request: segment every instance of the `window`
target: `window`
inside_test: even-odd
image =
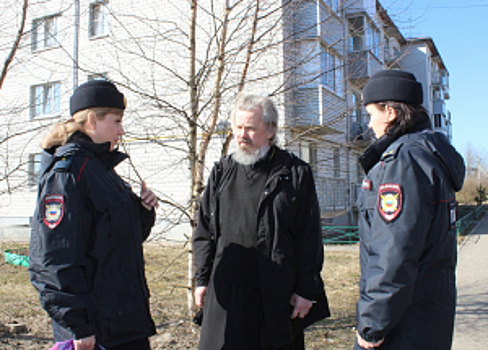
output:
[[[364,172],[361,164],[359,159],[358,157],[356,164],[356,169],[357,181],[359,182],[363,180],[364,176]]]
[[[50,16],[39,19],[33,20],[32,50],[34,51],[46,48],[52,47],[59,46],[57,38],[58,31],[57,26],[57,16]]]
[[[314,143],[308,142],[300,142],[299,147],[299,157],[306,162],[313,168],[316,166],[317,160],[317,151],[316,146]]]
[[[28,159],[28,185],[31,186],[35,186],[38,182],[39,177],[41,168],[41,154],[29,154]]]
[[[434,127],[438,128],[442,128],[443,127],[442,122],[442,115],[440,114],[435,114],[434,117]]]
[[[89,36],[94,37],[104,35],[108,33],[108,13],[106,5],[104,2],[95,2],[90,5],[90,17]]]
[[[343,94],[343,60],[337,56],[334,55],[325,50],[321,51],[321,84],[327,87],[341,97]]]
[[[97,80],[108,80],[108,74],[106,73],[96,73],[88,76],[88,81]]]
[[[49,83],[47,84],[39,85],[31,87],[31,118],[56,116],[60,114],[60,83]]]
[[[432,90],[433,97],[433,101],[438,101],[442,99],[441,96],[441,92],[439,87],[438,86],[434,86]]]
[[[350,47],[352,51],[359,51],[365,49],[365,17],[353,17],[349,19],[349,25],[350,43]]]
[[[394,50],[393,56],[396,58],[400,57],[400,52],[398,48],[397,47],[393,47],[393,52]]]
[[[348,19],[349,23],[350,47],[351,50],[354,51],[371,50],[376,57],[380,58],[381,46],[381,35],[379,31],[368,21],[362,15],[357,17],[352,17]]]
[[[339,13],[339,6],[340,0],[325,0],[326,3],[331,9],[333,11],[336,13]]]
[[[350,136],[350,140],[354,141],[363,140],[364,135],[367,130],[367,126],[363,125],[364,121],[363,120],[363,111],[361,101],[361,97],[359,93],[353,92],[352,91],[351,95],[351,115]]]
[[[355,92],[351,93],[351,106],[352,110],[351,112],[352,122],[357,123],[360,125],[363,123],[362,112],[361,97],[359,93]]]
[[[339,148],[335,148],[333,151],[333,174],[334,178],[339,178],[340,176],[340,152]]]
[[[390,47],[389,38],[386,36],[384,36],[383,43],[384,46],[383,47],[384,53],[383,51],[384,56],[384,60],[386,61],[390,60]]]
[[[377,58],[380,58],[380,54],[381,50],[380,45],[381,47],[381,37],[380,33],[377,29],[370,26],[368,30],[370,38],[370,49],[374,54]]]

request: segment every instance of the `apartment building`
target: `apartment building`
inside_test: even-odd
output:
[[[381,69],[404,69],[414,72],[426,88],[426,107],[432,112],[434,125],[451,135],[451,120],[444,101],[449,98],[448,74],[432,39],[405,39],[380,3],[375,0],[327,0],[261,1],[256,13],[256,2],[199,1],[195,13],[189,2],[151,0],[133,1],[52,0],[29,5],[28,28],[0,95],[0,121],[2,125],[3,179],[0,183],[0,226],[23,225],[26,230],[34,208],[40,156],[39,141],[53,123],[68,118],[69,97],[76,86],[90,79],[108,79],[114,81],[128,98],[128,104],[124,124],[127,132],[122,148],[131,155],[131,160],[119,166],[118,170],[135,188],[143,177],[163,200],[155,233],[165,237],[183,239],[191,234],[187,210],[191,194],[189,146],[198,146],[209,133],[213,136],[205,161],[207,173],[225,145],[232,102],[242,85],[246,91],[269,95],[275,100],[280,111],[279,136],[281,146],[295,153],[313,166],[324,224],[350,225],[355,223],[355,203],[358,187],[363,175],[357,159],[372,140],[367,128],[368,118],[361,104],[361,90],[371,75]],[[215,128],[211,127],[213,116],[217,116]]]
[[[411,38],[402,46],[402,54],[401,65],[403,69],[414,73],[423,84],[424,94],[424,107],[431,112],[431,119],[433,127],[438,131],[443,132],[452,141],[452,125],[450,113],[446,105],[446,100],[450,99],[449,82],[449,74],[432,38]]]

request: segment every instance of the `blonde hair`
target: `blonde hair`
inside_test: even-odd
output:
[[[50,133],[43,138],[41,142],[41,148],[46,149],[56,146],[64,145],[67,141],[70,135],[77,131],[85,131],[85,126],[89,116],[92,112],[98,119],[103,120],[107,114],[123,115],[124,111],[122,109],[103,107],[96,107],[83,110],[76,113],[68,121],[56,123]]]

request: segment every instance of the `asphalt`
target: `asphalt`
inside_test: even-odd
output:
[[[488,214],[485,214],[479,221],[477,225],[459,247],[458,263],[456,275],[457,279],[457,288],[458,294],[454,337],[452,350],[479,350],[488,349]]]

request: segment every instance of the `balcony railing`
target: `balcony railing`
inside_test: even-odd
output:
[[[371,51],[367,50],[361,51],[355,51],[348,54],[348,78],[352,81],[360,84],[364,84],[369,78],[372,74],[382,69],[382,63],[373,55]]]
[[[362,123],[352,122],[351,125],[349,137],[349,141],[358,142],[364,142],[369,143],[370,139],[371,141],[372,135],[371,131],[369,128],[367,123]]]

